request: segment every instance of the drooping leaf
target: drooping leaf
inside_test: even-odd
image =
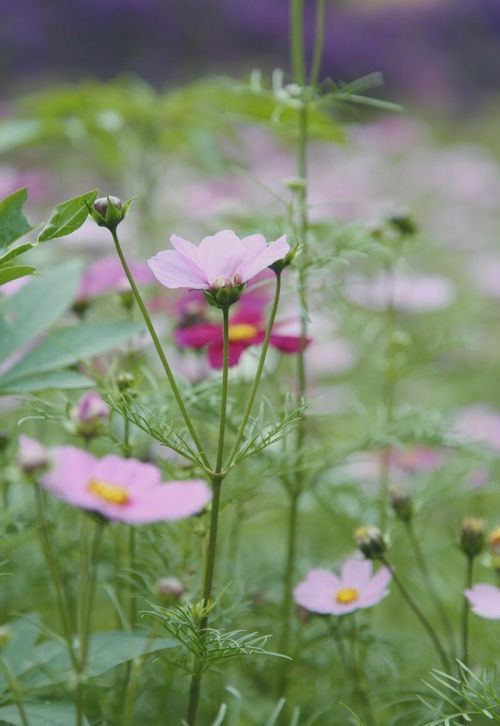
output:
[[[23,707],[30,726],[67,726],[76,722],[76,709],[74,703],[58,702],[49,703],[45,702],[43,703],[24,703]],[[0,722],[17,726],[24,726],[23,721],[19,713],[18,708],[14,705],[0,707]],[[87,720],[84,716],[82,722],[83,726],[88,726]]]
[[[3,304],[0,315],[0,361],[4,360],[43,333],[58,319],[71,304],[76,294],[79,281],[79,265],[72,261],[51,268],[38,276],[7,300]]]
[[[33,248],[36,244],[28,242],[29,243],[23,243],[18,245],[13,248],[9,248],[5,253],[0,256],[0,267],[1,267],[11,260],[28,251]]]
[[[85,388],[91,387],[95,385],[93,380],[82,374],[69,370],[63,370],[59,371],[50,371],[25,377],[6,384],[0,378],[0,394],[19,394],[32,393],[51,389],[66,390]]]
[[[179,642],[170,638],[162,638],[151,640],[145,633],[129,633],[118,631],[110,631],[90,635],[89,654],[86,672],[88,677],[96,677],[123,663],[130,661],[144,654],[177,647]],[[25,662],[25,670],[17,675],[21,680],[24,687],[33,688],[38,688],[65,682],[71,677],[71,663],[66,649],[61,643],[54,641],[46,641],[32,648],[30,662]]]
[[[36,271],[36,268],[32,266],[20,265],[16,266],[4,267],[2,270],[0,267],[0,286],[6,283],[19,278],[32,274]]]
[[[94,356],[99,355],[117,347],[132,336],[141,332],[143,328],[141,324],[122,321],[98,322],[76,325],[56,331],[48,336],[42,343],[27,354],[18,364],[13,366],[4,376],[0,377],[0,389],[22,379],[72,365],[79,362],[85,362]]]
[[[23,188],[15,192],[0,202],[0,249],[5,248],[12,243],[31,230],[32,228],[22,211],[23,206],[27,199],[27,189]]]
[[[97,189],[86,193],[66,201],[56,206],[53,210],[49,220],[44,227],[38,237],[38,241],[44,241],[65,236],[70,234],[82,226],[88,215],[88,205],[91,206],[94,202],[97,196]]]

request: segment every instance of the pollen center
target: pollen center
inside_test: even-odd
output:
[[[357,589],[348,587],[347,588],[343,588],[337,591],[335,599],[337,603],[345,605],[353,603],[359,599],[359,594]]]
[[[105,501],[112,504],[119,505],[125,505],[129,503],[130,499],[128,491],[122,487],[95,479],[92,479],[88,486],[88,491]]]
[[[229,325],[229,340],[233,342],[240,341],[245,341],[250,339],[254,337],[258,332],[258,328],[252,324],[240,323],[242,324]]]

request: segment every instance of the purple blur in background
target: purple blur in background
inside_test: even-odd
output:
[[[247,71],[254,65],[271,67],[275,64],[283,65],[287,55],[288,0],[92,0],[23,0],[22,4],[0,0],[0,76],[5,89],[14,90],[19,79],[29,86],[42,81],[93,76],[106,80],[122,73],[134,73],[158,85],[225,69],[230,61],[234,73]],[[500,0],[428,0],[424,2],[394,1],[387,3],[331,1],[328,10],[324,72],[338,80],[351,80],[369,72],[381,71],[386,79],[386,94],[432,106],[457,106],[464,109],[483,97],[497,92],[500,85]],[[307,1],[309,36],[313,30],[315,2]]]

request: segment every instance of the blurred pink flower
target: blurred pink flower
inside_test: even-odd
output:
[[[21,289],[30,281],[31,277],[29,274],[25,276],[0,285],[0,293],[8,297],[14,295]]]
[[[382,273],[372,278],[352,278],[347,281],[344,293],[348,300],[365,307],[380,311],[387,309],[391,305],[396,309],[408,312],[430,312],[444,308],[451,304],[455,295],[454,288],[450,280],[439,276],[413,275],[407,275],[396,273],[391,276]]]
[[[500,299],[500,259],[497,257],[482,256],[472,262],[472,276],[479,293],[495,299]]]
[[[468,443],[478,443],[486,445],[495,451],[500,451],[500,412],[484,404],[476,404],[465,408],[457,415],[455,422],[455,434],[462,440]]]
[[[358,609],[369,608],[381,601],[388,593],[387,587],[391,579],[391,574],[388,568],[382,566],[374,575],[372,562],[368,560],[347,559],[343,566],[340,577],[331,571],[320,569],[312,569],[303,581],[298,584],[294,590],[294,598],[296,603],[307,610],[315,613],[340,615],[352,612]]]
[[[101,459],[96,458],[86,451],[72,446],[61,446],[51,450],[54,466],[42,479],[41,483],[56,496],[77,507],[99,513],[107,519],[133,524],[179,519],[198,513],[211,499],[210,490],[205,482],[199,479],[162,483],[160,471],[156,466],[131,459],[124,459],[115,455],[108,455]]]
[[[72,409],[72,417],[76,422],[87,423],[97,420],[95,419],[103,420],[109,418],[109,407],[97,391],[89,391],[83,395],[76,406]]]
[[[434,471],[440,468],[445,464],[446,460],[444,453],[435,449],[425,446],[416,445],[405,449],[391,448],[389,454],[389,461],[390,465],[403,471],[412,474],[421,471]]]
[[[19,466],[23,471],[28,472],[45,467],[49,462],[49,454],[46,448],[39,442],[21,433],[18,440],[18,448],[17,461]]]
[[[475,584],[472,588],[465,590],[465,595],[474,613],[482,617],[490,619],[500,619],[500,589],[490,584]]]
[[[232,230],[223,230],[212,236],[205,237],[198,247],[177,235],[172,235],[170,239],[175,249],[160,252],[149,260],[149,265],[154,275],[160,283],[169,288],[179,288],[206,289],[237,285],[247,282],[276,261],[285,257],[290,248],[284,236],[268,245],[264,237],[258,233],[241,239]]]
[[[78,300],[88,300],[101,295],[112,292],[124,292],[130,289],[128,281],[118,258],[113,256],[109,256],[96,261],[87,268],[82,278],[79,291],[77,297]],[[143,285],[152,283],[154,279],[146,263],[138,262],[130,263],[130,269],[135,280],[138,285]]]

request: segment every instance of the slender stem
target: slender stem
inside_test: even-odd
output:
[[[360,702],[365,713],[366,721],[367,726],[376,726],[376,720],[373,711],[369,695],[365,681],[364,673],[360,663],[358,648],[358,632],[354,612],[351,616],[353,628],[351,634],[351,655],[353,679],[355,692]]]
[[[290,37],[292,70],[292,74],[294,81],[302,86],[306,81],[305,55],[303,25],[304,0],[291,0],[290,7]]]
[[[462,661],[466,667],[468,666],[469,658],[469,619],[470,607],[466,597],[464,595],[462,621]],[[471,589],[473,581],[474,558],[470,556],[467,556],[466,579],[466,589]]]
[[[440,658],[445,670],[449,670],[450,666],[448,657],[434,629],[426,617],[422,612],[409,593],[392,566],[385,558],[380,559],[390,571],[394,581],[404,599],[410,608],[414,613],[429,636]]]
[[[7,682],[17,709],[22,726],[30,726],[29,721],[22,702],[22,698],[16,678],[11,672],[7,664],[4,660],[0,659],[0,670],[3,674]]]
[[[326,0],[317,0],[316,7],[316,23],[314,43],[313,56],[310,77],[310,85],[314,87],[318,82],[320,72],[323,53],[324,40],[325,20]]]
[[[219,434],[215,471],[212,477],[212,487],[213,493],[210,520],[202,600],[204,608],[204,615],[200,618],[198,632],[203,638],[203,632],[207,627],[212,594],[215,564],[218,526],[220,507],[221,489],[224,476],[222,468],[224,449],[227,409],[228,377],[229,363],[229,310],[226,306],[223,310],[223,362],[220,415]],[[202,669],[202,663],[198,657],[194,665],[194,669],[191,681],[186,721],[188,726],[192,726],[196,724],[201,689]]]
[[[44,556],[54,588],[64,636],[70,658],[74,669],[78,670],[78,660],[72,642],[72,624],[67,605],[62,577],[57,556],[55,554],[52,545],[52,541],[47,528],[44,494],[39,484],[35,483],[34,488],[36,509],[41,543]]]
[[[406,522],[405,527],[406,531],[411,544],[414,551],[415,557],[431,599],[440,618],[447,637],[453,660],[455,660],[456,655],[455,644],[455,640],[452,626],[442,602],[436,591],[425,557],[411,522]]]
[[[259,359],[256,374],[252,386],[241,420],[240,426],[227,461],[226,470],[230,468],[237,453],[245,432],[245,429],[249,419],[263,371],[273,327],[278,308],[281,289],[281,273],[276,273],[276,281],[275,294]]]
[[[385,327],[386,347],[385,366],[383,390],[383,399],[385,410],[386,427],[389,428],[392,424],[393,420],[396,391],[396,374],[393,350],[393,338],[395,325],[396,321],[395,316],[395,309],[391,298],[386,310],[386,323]],[[380,527],[384,532],[387,526],[390,480],[391,448],[389,445],[381,454],[379,478]]]
[[[291,624],[293,609],[293,598],[292,596],[295,572],[295,565],[297,545],[298,512],[299,492],[289,491],[289,498],[288,524],[287,539],[287,546],[285,570],[283,585],[283,595],[281,620],[283,624],[279,651],[287,655],[290,645]],[[280,695],[285,694],[287,683],[288,667],[282,666],[279,683],[279,691]]]
[[[123,252],[117,235],[116,230],[110,230],[114,241],[116,250],[138,306],[141,312],[153,343],[168,380],[179,409],[190,434],[195,444],[203,464],[209,468],[209,463],[203,447],[185,404],[181,393],[178,387],[174,376],[144,302],[135,282]]]

